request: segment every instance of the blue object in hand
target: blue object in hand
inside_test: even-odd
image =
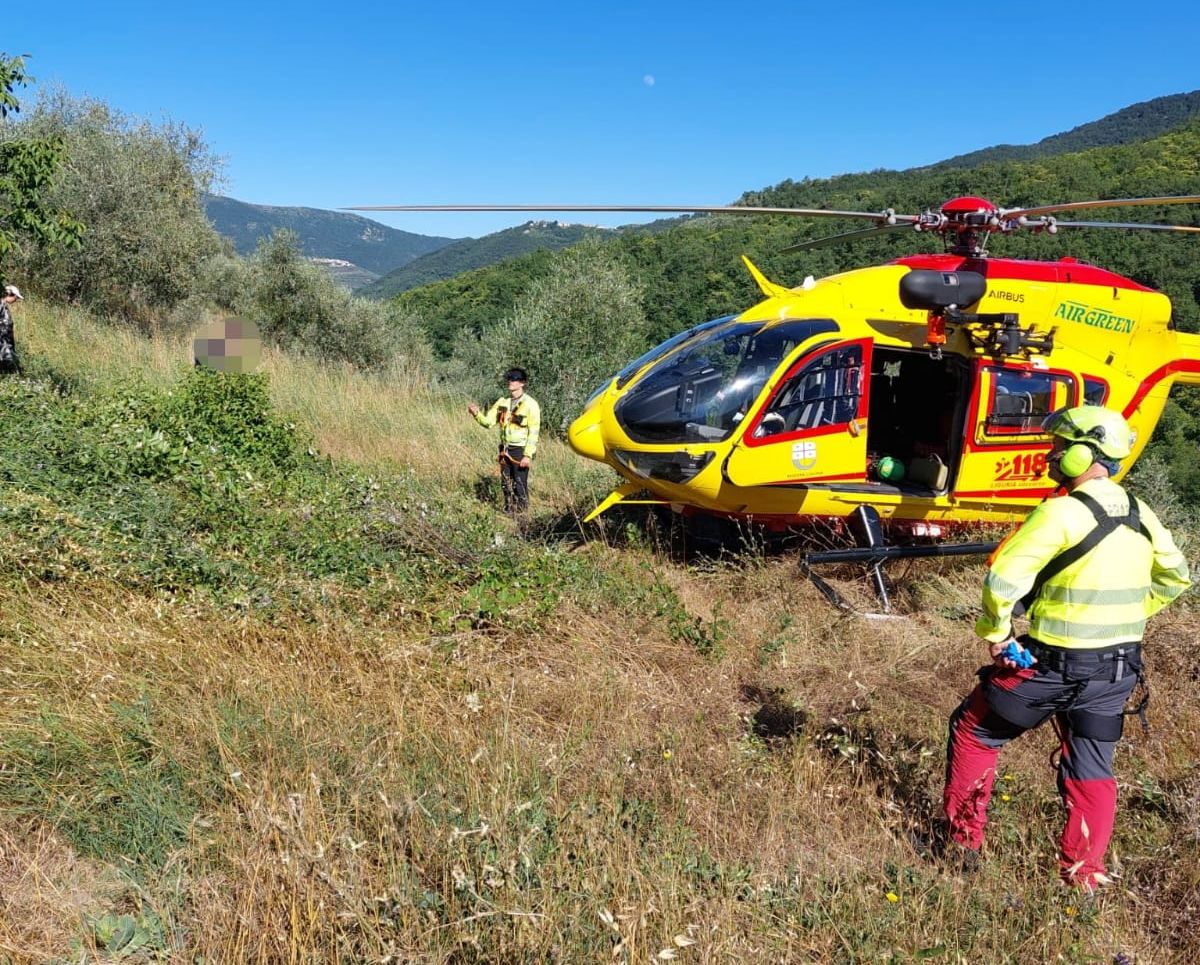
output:
[[[1031,667],[1034,661],[1033,655],[1027,650],[1022,647],[1014,640],[1010,640],[1007,645],[1001,653],[1001,656],[1015,663],[1019,668],[1024,669]]]

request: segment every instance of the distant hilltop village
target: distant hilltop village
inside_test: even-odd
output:
[[[535,229],[545,229],[577,227],[598,228],[602,226],[580,222],[569,222],[558,220],[530,220],[520,227],[527,233]]]

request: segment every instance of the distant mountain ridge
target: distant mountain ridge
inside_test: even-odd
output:
[[[1078,129],[1084,138],[1109,137],[1115,142],[1069,152],[1067,134],[1044,140],[1035,159],[992,160],[961,169],[947,163],[898,171],[879,169],[821,179],[789,180],[742,195],[739,203],[781,208],[917,212],[963,194],[977,194],[1001,205],[1036,205],[1059,201],[1147,196],[1200,195],[1200,116],[1190,115],[1198,95],[1175,95],[1132,107]],[[686,219],[661,232],[619,231],[611,240],[643,289],[644,306],[655,337],[663,338],[703,321],[742,310],[759,297],[738,256],[750,252],[766,277],[783,282],[810,274],[819,277],[929,249],[938,241],[909,230],[862,239],[853,245],[829,245],[790,255],[785,250],[796,244],[862,228],[861,223],[792,218],[704,217]],[[1187,241],[1166,234],[1110,231],[1063,234],[1018,234],[996,238],[992,253],[1005,257],[1047,259],[1066,255],[1105,266],[1140,283],[1171,292],[1176,320],[1183,330],[1200,330],[1200,281],[1192,270]],[[496,319],[504,317],[531,282],[551,271],[558,254],[524,256],[399,294],[397,303],[421,316],[436,350],[448,353],[462,331],[481,333]],[[1127,141],[1130,129],[1158,130],[1165,115],[1190,118],[1151,137]],[[1161,221],[1197,225],[1200,210],[1183,206]],[[978,153],[995,159],[1004,147]]]
[[[933,164],[930,168],[970,167],[989,162],[1025,160],[1077,152],[1096,147],[1112,146],[1150,139],[1177,128],[1200,115],[1200,90],[1192,92],[1168,95],[1132,105],[1092,122],[1085,123],[1066,132],[1049,136],[1033,144],[1019,145],[998,145],[953,157]]]
[[[476,239],[468,238],[454,242],[413,260],[358,291],[364,297],[386,299],[413,288],[451,278],[461,273],[540,250],[560,250],[593,235],[610,235],[619,230],[555,221],[535,220]]]
[[[551,221],[533,221],[480,238],[449,238],[411,234],[354,214],[308,208],[256,205],[216,195],[206,198],[206,212],[219,233],[231,239],[240,254],[252,253],[260,239],[283,227],[298,234],[302,253],[320,262],[336,279],[365,297],[384,299],[538,251],[557,251],[592,235],[620,235],[623,230]],[[1124,145],[1157,137],[1200,117],[1200,91],[1165,96],[1134,104],[1094,121],[1026,145],[1000,144],[895,174],[907,175],[1058,156],[1100,147]],[[763,203],[763,196],[793,185],[789,181],[742,195],[742,203]],[[638,231],[655,234],[690,220],[686,217],[637,226]],[[861,179],[863,175],[847,174],[823,182],[830,188]]]
[[[1200,117],[1200,91],[1165,96],[1134,104],[1094,121],[1026,145],[996,145],[901,173],[913,175],[926,171],[976,167],[982,164],[1026,160],[1075,153],[1097,147],[1112,147],[1155,138]],[[428,285],[435,285],[464,273],[515,258],[541,248],[556,250],[575,241],[544,243],[552,232],[530,232],[531,223],[479,239],[465,239],[423,256],[360,290],[367,297],[388,298]],[[638,231],[654,233],[671,229],[690,219],[669,219],[637,227]],[[743,195],[743,203],[764,203],[763,196],[774,190],[769,188]],[[861,176],[847,173],[828,182],[831,186],[845,178],[856,180]],[[583,227],[560,225],[564,228]]]
[[[260,240],[282,229],[293,231],[298,237],[301,252],[311,258],[348,262],[367,273],[346,272],[347,277],[365,281],[371,276],[382,276],[420,257],[454,242],[454,238],[422,235],[398,230],[356,214],[301,207],[282,207],[253,204],[222,196],[210,195],[205,198],[206,214],[218,233],[230,239],[240,254],[252,254]]]

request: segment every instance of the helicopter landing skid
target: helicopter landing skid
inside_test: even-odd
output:
[[[904,546],[886,544],[878,512],[872,506],[859,506],[849,518],[849,527],[858,545],[853,548],[812,552],[803,556],[800,561],[800,570],[828,600],[840,609],[850,612],[856,612],[835,589],[812,569],[813,565],[863,562],[869,565],[872,583],[882,607],[882,613],[858,614],[870,618],[892,618],[890,600],[883,574],[883,565],[890,560],[989,554],[997,547],[997,542],[978,542]]]

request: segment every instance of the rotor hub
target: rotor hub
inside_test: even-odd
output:
[[[917,231],[941,233],[945,241],[945,248],[948,253],[970,257],[983,257],[986,253],[986,243],[988,235],[995,232],[1006,230],[1007,226],[998,207],[987,199],[976,196],[963,196],[946,201],[937,212],[927,210],[917,217],[913,225]]]

